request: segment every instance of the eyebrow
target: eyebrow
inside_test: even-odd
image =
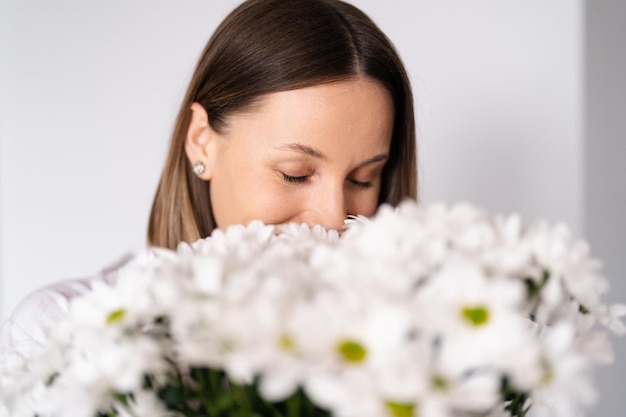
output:
[[[322,152],[311,147],[296,143],[288,143],[290,144],[285,144],[275,148],[281,150],[289,150],[298,152],[318,159],[327,160],[326,156]]]
[[[320,151],[311,147],[297,143],[289,143],[276,147],[276,149],[281,150],[288,150],[298,152],[316,158],[316,159],[327,160],[327,157]],[[388,154],[380,154],[368,159],[360,164],[359,163],[359,167],[386,160],[388,159]]]
[[[359,167],[365,166],[371,164],[382,161],[386,161],[388,159],[388,155],[384,154],[379,154],[363,162],[364,163],[359,164]]]

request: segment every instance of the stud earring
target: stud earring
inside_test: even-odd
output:
[[[205,165],[200,161],[196,161],[193,165],[193,170],[195,174],[199,176],[205,172]]]

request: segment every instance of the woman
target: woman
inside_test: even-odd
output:
[[[322,225],[327,228],[340,229],[347,215],[372,215],[380,203],[398,204],[404,198],[416,198],[416,157],[413,106],[409,81],[401,61],[390,42],[368,17],[354,7],[337,0],[250,0],[235,9],[218,28],[203,51],[177,118],[166,163],[154,200],[148,228],[149,246],[174,248],[182,241],[190,242],[210,235],[214,228],[260,219],[269,224],[292,222]],[[0,368],[10,354],[28,355],[36,345],[45,343],[49,329],[65,316],[71,299],[86,292],[95,281],[114,282],[120,268],[140,264],[153,255],[149,251],[137,257],[127,258],[93,278],[57,284],[34,293],[23,301],[2,328],[0,338]]]

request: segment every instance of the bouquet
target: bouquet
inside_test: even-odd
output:
[[[622,336],[626,329],[619,319],[626,313],[626,305],[604,305],[600,299],[608,286],[585,242],[573,239],[565,226],[541,223],[524,229],[518,216],[495,216],[466,204],[420,206],[409,201],[394,209],[384,205],[372,219],[351,218],[344,233],[299,225],[268,226],[258,222],[216,231],[210,237],[191,244],[181,244],[176,251],[160,250],[147,266],[122,269],[116,285],[96,284],[90,293],[73,301],[67,319],[52,332],[48,344],[26,362],[16,358],[0,377],[0,413],[14,417],[306,416],[375,417],[582,416],[597,397],[591,378],[593,367],[613,360],[607,329]]]

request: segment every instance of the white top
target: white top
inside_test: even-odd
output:
[[[93,283],[97,281],[104,282],[111,285],[115,283],[120,270],[129,266],[145,264],[147,260],[153,256],[153,252],[148,250],[133,254],[129,252],[113,264],[107,267],[97,274],[88,278],[61,282],[47,286],[32,293],[20,302],[9,318],[0,326],[0,370],[4,369],[8,357],[13,354],[18,354],[24,357],[30,356],[34,349],[46,343],[50,330],[62,320],[68,313],[70,301],[90,291]]]

